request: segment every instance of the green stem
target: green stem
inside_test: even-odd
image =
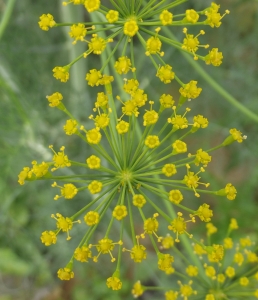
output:
[[[7,3],[6,8],[3,15],[0,25],[0,41],[8,24],[12,14],[14,6],[16,0],[8,0]]]

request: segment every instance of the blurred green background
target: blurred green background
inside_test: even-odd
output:
[[[20,186],[17,182],[17,175],[24,166],[30,165],[32,160],[50,160],[52,155],[48,148],[48,144],[54,144],[57,149],[64,144],[73,160],[84,161],[88,149],[75,137],[66,137],[62,129],[66,118],[60,111],[49,108],[45,97],[55,91],[61,91],[69,99],[68,108],[85,124],[92,108],[93,90],[88,88],[84,79],[86,71],[94,61],[88,67],[86,59],[72,67],[70,81],[66,84],[59,83],[52,76],[53,67],[66,64],[83,51],[83,45],[72,46],[70,39],[61,28],[55,28],[47,32],[41,31],[37,24],[40,14],[50,13],[59,21],[78,21],[88,18],[83,10],[72,6],[62,8],[61,1],[45,0],[24,0],[14,2],[14,7],[8,23],[0,38],[0,189],[0,300],[75,300],[83,299],[94,300],[112,297],[112,299],[132,299],[130,292],[132,282],[136,277],[144,280],[146,284],[158,283],[159,277],[149,269],[153,261],[136,268],[129,261],[125,261],[122,271],[123,279],[123,290],[117,293],[107,290],[104,278],[110,277],[109,261],[104,269],[98,264],[76,264],[76,279],[69,282],[60,282],[56,277],[56,270],[65,265],[78,239],[74,238],[69,245],[64,239],[59,239],[58,244],[48,248],[42,245],[39,238],[49,221],[51,213],[60,211],[60,204],[53,201],[54,192],[49,182],[41,181],[30,183]],[[203,90],[202,94],[194,103],[193,111],[204,115],[210,122],[209,129],[197,133],[198,142],[204,148],[208,145],[215,145],[223,140],[229,129],[235,127],[249,137],[242,145],[236,143],[215,153],[205,179],[210,182],[214,189],[223,187],[228,182],[232,182],[238,189],[237,199],[233,202],[220,198],[208,198],[214,210],[213,222],[221,229],[214,239],[220,239],[226,231],[230,217],[236,217],[241,227],[240,233],[258,233],[257,213],[258,195],[258,139],[257,135],[258,123],[241,112],[216,92],[184,58],[179,51],[165,49],[167,62],[169,58],[178,76],[186,81],[193,78],[198,80]],[[221,5],[221,10],[229,9],[232,13],[223,20],[223,25],[217,30],[206,29],[206,42],[223,52],[225,62],[218,68],[201,65],[207,73],[241,103],[258,115],[258,0],[222,0],[216,2]],[[154,98],[160,94],[160,85],[150,80],[152,65],[138,65],[137,69],[144,77],[147,92]],[[188,8],[202,9],[211,2],[203,0],[191,0],[179,7],[181,12]],[[8,0],[0,0],[1,27],[3,22]],[[140,299],[160,299],[155,293],[147,294]],[[175,27],[172,32],[178,37],[182,39],[182,31]],[[62,207],[62,212],[68,211],[70,207]],[[139,51],[139,55],[144,55],[143,51]],[[76,236],[76,228],[72,236]]]

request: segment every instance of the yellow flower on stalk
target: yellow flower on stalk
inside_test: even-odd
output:
[[[85,0],[84,4],[85,6],[85,7],[89,13],[90,13],[99,9],[101,3],[100,0]]]
[[[52,95],[48,96],[46,96],[46,97],[49,102],[49,106],[51,107],[55,107],[59,105],[63,99],[63,97],[61,93],[57,92],[53,93]]]
[[[40,16],[40,21],[38,23],[40,28],[45,31],[46,31],[50,30],[48,29],[54,27],[56,24],[55,20],[54,22],[54,17],[50,14],[44,14]]]
[[[124,25],[124,29],[123,27],[124,34],[130,37],[132,37],[138,32],[139,28],[137,24],[137,21],[133,19],[130,20],[125,22]]]
[[[92,257],[92,254],[89,248],[85,246],[81,246],[83,247],[79,247],[75,249],[74,253],[74,257],[77,261],[84,262],[88,262],[88,259]]]
[[[171,13],[167,10],[163,10],[159,17],[160,17],[160,18],[162,25],[168,25],[172,24],[173,20],[173,14]]]
[[[64,83],[68,81],[69,77],[69,68],[68,66],[64,67],[63,67],[58,66],[53,69],[53,75],[56,79],[62,81],[60,82],[64,82]]]
[[[41,241],[45,246],[49,246],[56,243],[57,239],[56,234],[54,231],[44,231],[41,236]]]
[[[107,19],[109,23],[116,23],[114,22],[118,21],[119,17],[119,12],[115,10],[109,10],[107,14],[106,15],[106,19]]]
[[[94,211],[89,211],[84,217],[84,219],[85,223],[89,226],[95,225],[99,223],[100,217],[99,213]]]
[[[114,209],[112,214],[114,218],[115,216],[115,218],[120,221],[121,220],[126,217],[128,213],[127,211],[127,207],[124,205],[117,205]]]
[[[62,268],[58,270],[57,274],[58,278],[60,278],[62,280],[69,280],[73,278],[74,278],[74,272],[69,268]]]
[[[108,288],[111,288],[113,290],[120,290],[122,287],[122,283],[120,279],[117,277],[113,276],[108,278],[106,283]]]
[[[99,181],[95,180],[93,181],[89,184],[88,189],[89,190],[91,194],[95,194],[100,192],[102,189],[103,184]]]
[[[133,285],[132,294],[134,297],[135,298],[139,297],[140,296],[144,293],[144,287],[142,286],[140,281],[138,281]]]

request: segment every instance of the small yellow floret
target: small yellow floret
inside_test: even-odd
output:
[[[68,120],[67,120],[65,125],[63,127],[64,130],[67,135],[71,135],[76,133],[77,131],[77,126],[78,124],[76,120],[70,119]]]
[[[187,152],[187,144],[184,142],[180,140],[176,140],[172,145],[173,151],[173,153],[177,154],[179,153],[183,153]]]
[[[193,99],[197,98],[200,94],[202,90],[202,88],[198,88],[197,85],[197,81],[195,81],[191,80],[190,82],[186,84],[182,87],[179,90],[180,94],[184,97],[188,98],[189,99]]]
[[[213,279],[216,279],[216,271],[214,267],[213,266],[209,266],[205,265],[204,268],[205,266],[205,272],[207,276]]]
[[[92,254],[89,248],[85,246],[81,246],[83,247],[79,247],[75,249],[74,254],[74,258],[79,261],[82,262],[88,262],[88,258],[91,258],[92,256]]]
[[[227,197],[227,199],[232,200],[234,200],[236,197],[237,190],[236,189],[231,183],[228,183],[225,188],[225,192]]]
[[[177,170],[175,165],[173,164],[165,164],[163,168],[162,167],[162,172],[165,176],[170,177],[178,172],[177,171]]]
[[[173,14],[171,13],[167,10],[163,10],[159,17],[162,24],[163,25],[168,25],[172,24],[173,20]]]
[[[196,212],[196,215],[201,219],[199,220],[206,222],[210,222],[211,220],[212,215],[213,217],[213,211],[209,209],[209,205],[204,203],[204,204],[200,206]]]
[[[88,85],[93,86],[91,87],[96,86],[97,86],[101,84],[101,81],[102,75],[99,71],[95,69],[92,69],[89,71],[90,72],[86,74],[86,78],[85,78],[88,83]]]
[[[146,200],[143,195],[137,194],[136,193],[133,197],[133,205],[135,205],[137,207],[142,208],[146,202]]]
[[[127,211],[127,207],[124,205],[117,205],[114,209],[112,214],[114,218],[115,218],[120,221],[121,220],[126,217],[128,213]]]
[[[93,211],[89,211],[84,217],[84,220],[87,225],[90,226],[98,224],[100,220],[100,216],[98,212]]]
[[[147,147],[152,149],[158,147],[160,144],[159,137],[155,135],[149,135],[145,140],[145,144]]]
[[[177,299],[178,295],[178,292],[172,291],[174,290],[170,290],[166,292],[165,295],[165,300],[177,300],[178,298]]]
[[[93,52],[91,53],[99,55],[105,50],[106,46],[106,41],[102,38],[97,36],[97,34],[95,35],[93,35],[93,37],[89,43],[88,45],[89,47],[90,52]]]
[[[89,190],[91,194],[95,194],[98,193],[102,190],[103,184],[99,181],[95,180],[91,182],[88,186],[88,190]]]
[[[62,94],[58,92],[54,92],[56,93],[51,94],[53,95],[47,96],[46,97],[49,102],[49,106],[51,107],[55,107],[58,106],[61,102],[61,101],[63,98]]]
[[[122,120],[121,122],[120,120],[116,126],[116,128],[119,134],[123,134],[128,132],[129,128],[129,123],[125,121]]]
[[[50,14],[44,14],[40,16],[40,21],[38,22],[39,26],[42,30],[47,31],[52,27],[55,26],[56,22],[54,20],[53,16]]]
[[[95,126],[98,128],[104,129],[109,125],[110,119],[108,114],[104,113],[101,113],[103,114],[99,114],[94,120],[95,122]]]
[[[198,267],[191,265],[190,265],[186,268],[186,272],[190,277],[194,277],[198,275]]]
[[[156,123],[157,122],[159,117],[158,113],[154,110],[148,110],[143,116],[143,121],[144,119],[143,125],[146,126],[152,125]]]
[[[159,100],[162,107],[167,108],[172,108],[173,104],[174,106],[175,101],[174,101],[172,96],[168,94],[163,94],[160,98]]]
[[[22,171],[19,173],[18,178],[18,182],[20,185],[24,185],[26,178],[29,178],[30,170],[30,168],[28,167],[24,167]]]
[[[235,269],[232,267],[231,266],[227,267],[227,269],[225,270],[225,274],[230,278],[234,277],[235,275]]]
[[[94,155],[92,155],[88,158],[87,158],[86,162],[89,168],[92,169],[99,169],[101,165],[101,159],[98,157]]]
[[[99,143],[101,140],[102,135],[101,134],[99,131],[99,128],[94,128],[86,132],[86,138],[89,144],[99,144]]]
[[[61,81],[62,82],[67,82],[69,78],[69,68],[68,66],[64,67],[56,66],[58,67],[56,67],[51,71],[53,71],[53,75],[56,79]]]
[[[56,243],[57,239],[56,234],[54,231],[44,231],[41,236],[41,241],[45,246],[49,246]]]
[[[141,107],[144,106],[147,100],[147,94],[144,94],[144,90],[140,89],[137,89],[131,93],[132,99],[137,107]]]
[[[124,23],[124,29],[123,27],[124,34],[130,37],[132,37],[138,32],[139,28],[136,21],[134,20],[130,20]]]
[[[239,228],[237,221],[235,218],[231,218],[229,226],[230,230],[235,230]]]
[[[111,288],[113,290],[120,290],[122,287],[122,283],[120,279],[118,277],[112,276],[113,277],[109,277],[106,282],[108,288]]]
[[[108,100],[107,94],[106,96],[103,92],[101,92],[97,94],[97,101],[95,102],[95,106],[96,108],[101,107],[103,108],[107,106]]]
[[[80,23],[76,24],[75,24],[70,27],[70,31],[69,33],[70,37],[75,39],[75,41],[73,43],[75,44],[77,40],[83,41],[85,36],[87,32],[87,29],[86,29],[84,24]]]
[[[224,248],[227,249],[232,249],[234,244],[233,245],[233,241],[232,238],[228,237],[224,239]]]
[[[106,18],[109,23],[116,23],[114,22],[118,21],[119,16],[119,12],[114,10],[109,10],[107,14],[106,13]]]
[[[169,193],[169,200],[173,203],[178,204],[183,200],[183,196],[181,192],[178,190],[171,190]]]
[[[146,248],[142,245],[135,245],[130,252],[130,255],[133,260],[138,263],[142,262],[142,260],[146,259],[147,255],[146,252]]]
[[[130,94],[134,93],[137,89],[139,85],[139,82],[135,79],[128,79],[130,80],[126,80],[126,82],[123,86],[123,88],[125,92]]]
[[[163,271],[167,274],[171,274],[175,271],[173,267],[172,268],[172,264],[174,261],[174,257],[169,254],[161,254],[159,259],[158,262],[158,268]]]
[[[161,244],[162,242],[162,248],[167,249],[169,249],[173,247],[174,245],[174,241],[173,237],[168,234],[163,238],[162,239]]]
[[[209,236],[217,232],[217,228],[211,223],[207,223],[206,225],[207,231],[207,235]]]
[[[101,2],[100,4],[100,0],[85,0],[84,4],[85,6],[85,7],[89,13],[90,13],[99,9]]]
[[[117,73],[120,74],[127,74],[131,68],[131,63],[130,59],[126,56],[123,56],[118,58],[118,61],[115,62],[115,66],[114,66]]]
[[[209,51],[209,54],[205,56],[205,61],[207,65],[212,64],[214,66],[220,66],[222,62],[223,56],[222,52],[218,52],[218,48],[213,48],[213,49]]]
[[[198,116],[194,116],[193,120],[194,122],[193,127],[198,128],[206,128],[208,125],[208,119],[203,117],[202,115],[196,115]]]
[[[170,83],[174,78],[175,77],[175,73],[172,70],[172,66],[171,66],[167,64],[166,65],[159,68],[156,75],[160,80],[166,84]]]
[[[184,20],[190,23],[195,24],[198,20],[199,18],[199,14],[193,9],[189,9],[185,11],[186,15],[184,19]]]
[[[147,50],[145,54],[148,56],[151,54],[160,54],[162,57],[164,54],[164,52],[160,52],[160,51],[162,44],[159,38],[155,36],[156,37],[151,37],[147,40],[146,45],[146,50]]]
[[[198,149],[195,156],[195,160],[194,161],[195,165],[199,166],[200,163],[203,164],[204,167],[206,167],[211,160],[211,156],[205,151],[201,150],[203,149]]]
[[[60,268],[57,273],[58,278],[62,280],[70,280],[70,279],[74,278],[74,272],[69,268]]]
[[[144,291],[144,287],[141,285],[140,281],[138,281],[133,285],[132,294],[134,298],[136,298],[142,295]]]

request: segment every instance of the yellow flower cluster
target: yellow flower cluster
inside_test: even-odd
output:
[[[192,247],[195,254],[193,257],[186,257],[183,253],[183,262],[186,263],[185,269],[173,270],[171,273],[175,274],[185,281],[177,281],[177,286],[170,288],[159,286],[155,288],[163,293],[165,300],[175,300],[181,297],[185,300],[194,299],[214,300],[221,299],[238,299],[242,298],[249,299],[254,299],[258,297],[258,256],[255,252],[255,242],[248,236],[238,240],[234,239],[229,236],[230,232],[238,227],[236,219],[231,219],[227,234],[221,245],[213,244],[209,246],[205,246],[201,243],[194,243]],[[132,288],[132,293],[135,298],[140,297],[145,291],[152,290],[156,290],[153,286],[149,287],[141,284],[138,280]],[[170,248],[172,253],[176,254],[179,251],[173,243]],[[171,257],[170,254],[164,254],[164,256]],[[207,232],[208,238],[211,233]],[[174,261],[171,258],[171,263]]]
[[[164,253],[182,240],[189,243],[188,238],[195,241],[194,251],[199,255],[206,254],[208,262],[202,264],[204,276],[222,283],[222,275],[232,278],[233,270],[227,269],[219,274],[213,264],[220,264],[224,255],[224,249],[230,249],[233,243],[228,236],[225,245],[205,245],[194,237],[190,224],[197,222],[206,222],[209,237],[217,230],[211,222],[213,211],[200,195],[207,194],[225,197],[230,200],[234,200],[237,192],[234,186],[230,183],[220,190],[211,190],[208,183],[202,182],[201,175],[211,161],[211,152],[236,141],[240,143],[246,138],[236,129],[231,129],[228,137],[217,146],[206,149],[200,148],[187,142],[187,137],[208,126],[208,119],[201,114],[195,115],[191,114],[191,108],[187,107],[182,112],[182,107],[186,101],[197,98],[202,90],[195,79],[185,83],[175,74],[174,68],[163,60],[165,54],[161,47],[163,43],[185,52],[206,63],[219,67],[223,57],[216,47],[203,56],[199,54],[199,49],[210,47],[199,43],[205,33],[202,29],[197,35],[190,34],[187,27],[194,25],[219,27],[224,16],[219,13],[219,5],[213,3],[202,11],[188,10],[179,14],[173,14],[173,8],[182,4],[186,0],[164,1],[151,0],[147,4],[143,1],[106,1],[110,4],[107,8],[102,0],[71,0],[62,4],[80,5],[90,13],[99,12],[108,20],[94,25],[90,22],[69,24],[56,23],[50,14],[40,16],[39,26],[44,31],[52,27],[69,26],[72,43],[82,42],[87,43],[87,50],[66,66],[56,66],[53,70],[54,77],[62,82],[68,82],[70,68],[80,60],[92,55],[101,56],[106,50],[107,58],[104,64],[88,71],[85,78],[89,86],[99,88],[95,95],[93,112],[88,116],[93,125],[85,127],[66,107],[67,98],[57,91],[46,97],[50,107],[59,109],[69,117],[62,128],[67,136],[75,135],[90,146],[93,154],[78,162],[69,158],[63,145],[57,153],[50,144],[53,157],[51,161],[38,163],[34,160],[31,167],[24,167],[18,176],[18,181],[21,185],[28,181],[47,179],[53,181],[51,187],[60,189],[60,194],[55,196],[53,200],[67,201],[78,201],[84,193],[88,193],[87,202],[83,201],[79,211],[70,216],[64,216],[59,213],[51,216],[57,223],[49,225],[52,229],[42,232],[41,242],[47,246],[58,243],[58,235],[62,232],[66,232],[68,240],[72,239],[70,233],[75,223],[82,223],[86,232],[80,243],[73,252],[71,259],[65,267],[58,270],[57,275],[62,280],[69,280],[74,277],[73,266],[74,261],[85,262],[89,261],[98,262],[102,255],[109,255],[112,262],[116,262],[114,273],[106,281],[107,287],[117,291],[122,288],[120,273],[122,255],[127,255],[136,263],[141,263],[148,255],[144,239],[148,236],[156,253],[158,269],[169,275],[175,273],[174,263],[176,254]],[[169,85],[173,79],[179,83],[179,99],[174,99],[174,95],[162,92],[156,100],[144,90],[141,76],[137,71],[137,58],[134,54],[134,42],[137,38],[147,57],[156,69],[156,80]],[[193,295],[200,294],[191,279],[188,283],[178,282],[178,290],[170,290],[165,293],[166,300],[176,299],[180,295],[186,300]],[[161,34],[164,26],[174,27],[183,26],[184,39],[180,42]],[[107,210],[111,210],[109,223],[101,237],[96,240],[94,233],[98,226],[108,220]],[[198,278],[200,271],[200,265],[187,265],[185,276]],[[116,96],[112,90],[119,76],[128,75],[121,87],[124,92]],[[238,254],[237,265],[241,262],[241,254],[248,261],[255,260],[254,253],[245,248],[244,253]],[[147,289],[138,282],[134,285],[132,293],[135,297],[139,296]],[[192,208],[188,207],[184,200],[186,191],[193,193]],[[125,229],[131,232],[132,242],[123,246]],[[136,234],[134,218],[138,218],[142,223],[141,232]],[[247,286],[249,282],[248,276],[242,276],[240,286]],[[212,292],[204,290],[202,299],[211,299]],[[161,234],[160,223],[166,223],[167,232]],[[119,229],[119,237],[111,231],[115,223]],[[72,168],[72,174],[61,175],[65,168]],[[108,63],[113,71],[111,76],[107,70]],[[238,226],[232,222],[230,231]],[[145,204],[149,204],[149,210],[145,210]],[[148,216],[150,210],[154,211],[152,216]],[[154,26],[154,31],[148,30]],[[63,185],[56,183],[63,181]]]

